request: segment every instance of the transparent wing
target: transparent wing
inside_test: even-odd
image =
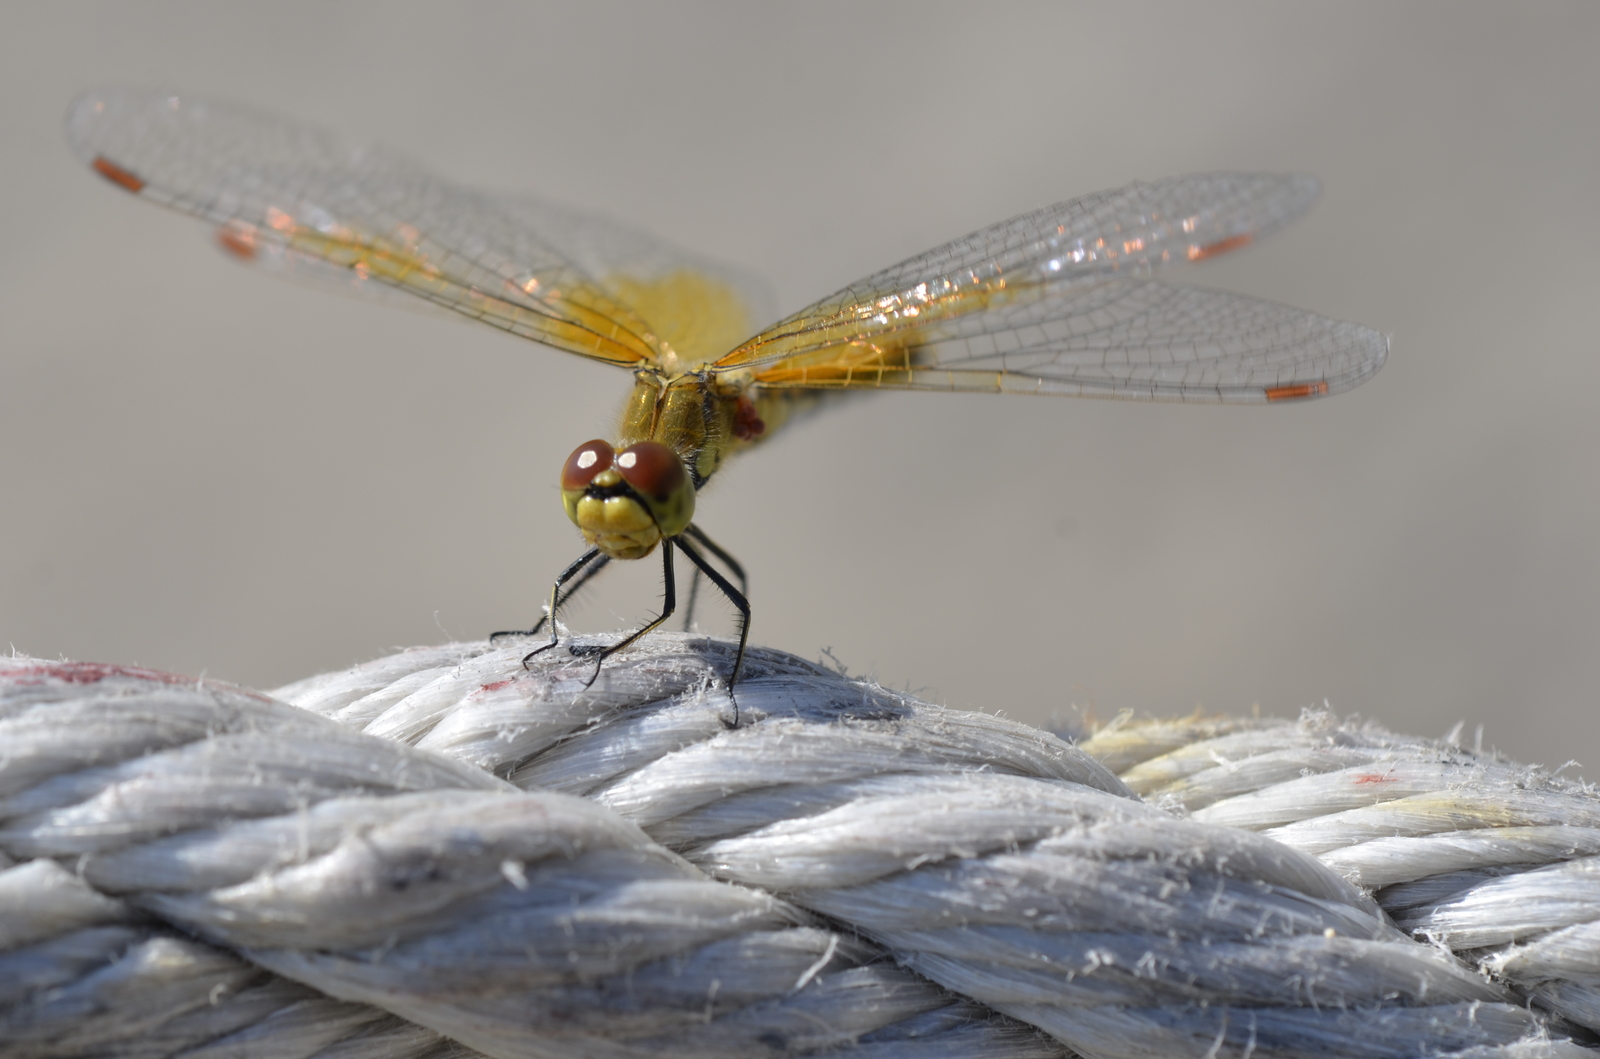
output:
[[[1387,339],[1367,327],[1228,292],[1171,285],[1147,279],[1113,277],[1069,286],[1045,300],[993,306],[972,313],[781,359],[754,373],[761,385],[818,388],[897,388],[1057,394],[1091,397],[1221,403],[1255,403],[1326,395],[1349,389],[1375,373],[1386,358]]]
[[[679,355],[681,368],[709,362],[724,354],[775,315],[775,299],[767,282],[753,273],[682,250],[654,236],[604,217],[526,197],[494,200],[530,232],[536,232],[617,301],[633,310]]]
[[[715,370],[748,372],[766,386],[983,390],[1169,400],[1249,403],[1332,393],[1356,385],[1379,369],[1387,354],[1387,340],[1371,329],[1230,293],[1169,285],[1151,277],[1158,269],[1200,261],[1248,244],[1304,212],[1318,194],[1316,181],[1306,176],[1228,173],[1191,175],[1087,196],[1010,219],[882,271],[782,321],[715,363]]]
[[[84,95],[69,110],[66,132],[73,149],[101,175],[131,192],[214,223],[221,247],[258,266],[375,295],[440,307],[563,350],[621,365],[660,364],[682,356],[707,359],[749,333],[750,319],[763,298],[759,284],[611,222],[531,200],[504,198],[455,187],[390,149],[347,145],[321,130],[240,108],[168,93],[113,90]],[[649,308],[663,310],[664,320],[650,320]]]

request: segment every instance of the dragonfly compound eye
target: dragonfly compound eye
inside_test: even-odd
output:
[[[654,502],[666,502],[688,483],[688,476],[681,460],[672,449],[662,443],[647,441],[638,443],[625,449],[616,457],[615,464],[624,480],[638,493]]]
[[[597,476],[612,467],[615,458],[612,446],[605,441],[597,439],[584,443],[573,452],[564,465],[561,476],[561,487],[564,492],[580,492],[588,487]]]
[[[692,519],[695,493],[692,481],[681,459],[673,449],[658,442],[647,441],[634,444],[616,455],[615,466],[623,479],[648,507],[663,536],[672,537],[682,532]]]

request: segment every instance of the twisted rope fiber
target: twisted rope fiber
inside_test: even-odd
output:
[[[771,651],[753,652],[735,711],[714,677],[732,661],[725,643],[661,635],[624,654],[587,690],[588,666],[552,652],[524,672],[519,649],[461,645],[412,651],[278,690],[278,698],[126,668],[12,660],[0,663],[0,928],[0,1055],[516,1056],[758,1055],[965,1056],[1382,1055],[1594,1055],[1582,1004],[1594,989],[1592,930],[1600,904],[1580,897],[1594,793],[1460,750],[1334,722],[1123,724],[1085,741],[1130,782],[1056,737],[1000,718],[939,709]],[[1350,782],[1367,801],[1273,790],[1337,776],[1342,768],[1406,778]],[[1441,869],[1393,867],[1406,857],[1368,846],[1432,840]],[[1365,892],[1323,862],[1365,850],[1341,867],[1435,945],[1409,939]],[[1536,910],[1504,887],[1521,878],[1551,896]],[[1409,800],[1405,828],[1358,816]],[[1498,833],[1498,843],[1471,843],[1473,829]]]

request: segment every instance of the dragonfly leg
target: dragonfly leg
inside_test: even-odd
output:
[[[555,646],[558,641],[558,629],[556,618],[560,604],[570,597],[604,562],[596,562],[597,558],[604,559],[597,548],[591,548],[559,575],[552,586],[550,602],[546,617],[533,627],[528,634],[536,633],[548,620],[551,633],[550,642],[526,654],[522,661],[525,669],[533,657]],[[561,592],[566,583],[584,571],[590,564],[594,564],[589,575],[583,578],[566,593]],[[507,633],[497,633],[490,636],[503,635]]]
[[[662,544],[664,597],[662,614],[617,643],[604,648],[573,649],[573,654],[596,655],[596,669],[585,686],[591,686],[598,677],[605,659],[629,646],[661,625],[671,616],[676,608],[672,539],[663,539]]]
[[[604,555],[595,556],[591,553],[587,553],[574,566],[580,565],[586,561],[592,561],[572,583],[564,588],[555,602],[555,607],[565,607],[610,561],[612,557]],[[501,637],[523,637],[535,635],[544,628],[550,616],[547,612],[531,628],[524,630],[501,630],[491,633],[488,638],[491,643]],[[563,579],[570,575],[570,569],[562,574]],[[560,587],[561,581],[556,583]]]
[[[696,526],[692,524],[684,531],[719,560],[738,580],[741,593],[748,597],[748,581],[742,565],[729,553]],[[694,608],[696,604],[700,579],[703,575],[699,566],[695,566],[690,588],[683,630],[691,632]]]
[[[684,632],[692,632],[694,611],[696,605],[700,583],[703,575],[697,565],[693,570],[690,586],[684,612],[684,620],[682,626]]]
[[[718,545],[695,525],[691,523],[684,532],[703,546],[732,572],[738,581],[741,593],[747,596],[749,591],[746,574],[741,564],[729,553]]]
[[[728,689],[735,708],[733,727],[738,725],[738,702],[733,697],[733,688],[741,669],[746,649],[751,610],[745,594],[737,589],[686,541],[680,536],[677,543],[686,556],[718,587],[741,614],[739,644],[733,669],[728,680]],[[736,565],[718,548],[717,554],[731,565],[737,574],[743,574]],[[696,534],[696,538],[711,548],[703,534]]]

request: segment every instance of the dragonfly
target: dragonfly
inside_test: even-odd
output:
[[[523,661],[560,643],[556,614],[607,562],[662,554],[662,613],[611,645],[569,649],[595,658],[594,681],[606,659],[659,627],[676,611],[675,550],[696,568],[688,609],[702,573],[738,610],[738,650],[726,685],[731,694],[745,658],[751,613],[744,568],[694,522],[698,493],[729,458],[770,438],[798,413],[833,395],[866,390],[899,389],[1240,404],[1297,402],[1350,390],[1380,370],[1388,340],[1374,329],[1235,293],[1169,282],[1197,264],[1247,246],[1307,211],[1320,189],[1307,175],[1231,172],[1186,175],[1090,194],[1024,213],[885,268],[759,330],[764,287],[743,272],[681,250],[625,225],[530,198],[497,195],[457,186],[390,148],[349,143],[322,129],[235,105],[163,91],[108,90],[83,94],[69,109],[66,132],[73,151],[99,175],[124,191],[204,220],[225,252],[256,267],[471,318],[542,345],[617,366],[634,376],[615,438],[589,440],[572,451],[558,475],[563,504],[588,548],[555,578],[544,615],[533,628],[494,634],[534,636],[548,623],[549,640]]]

